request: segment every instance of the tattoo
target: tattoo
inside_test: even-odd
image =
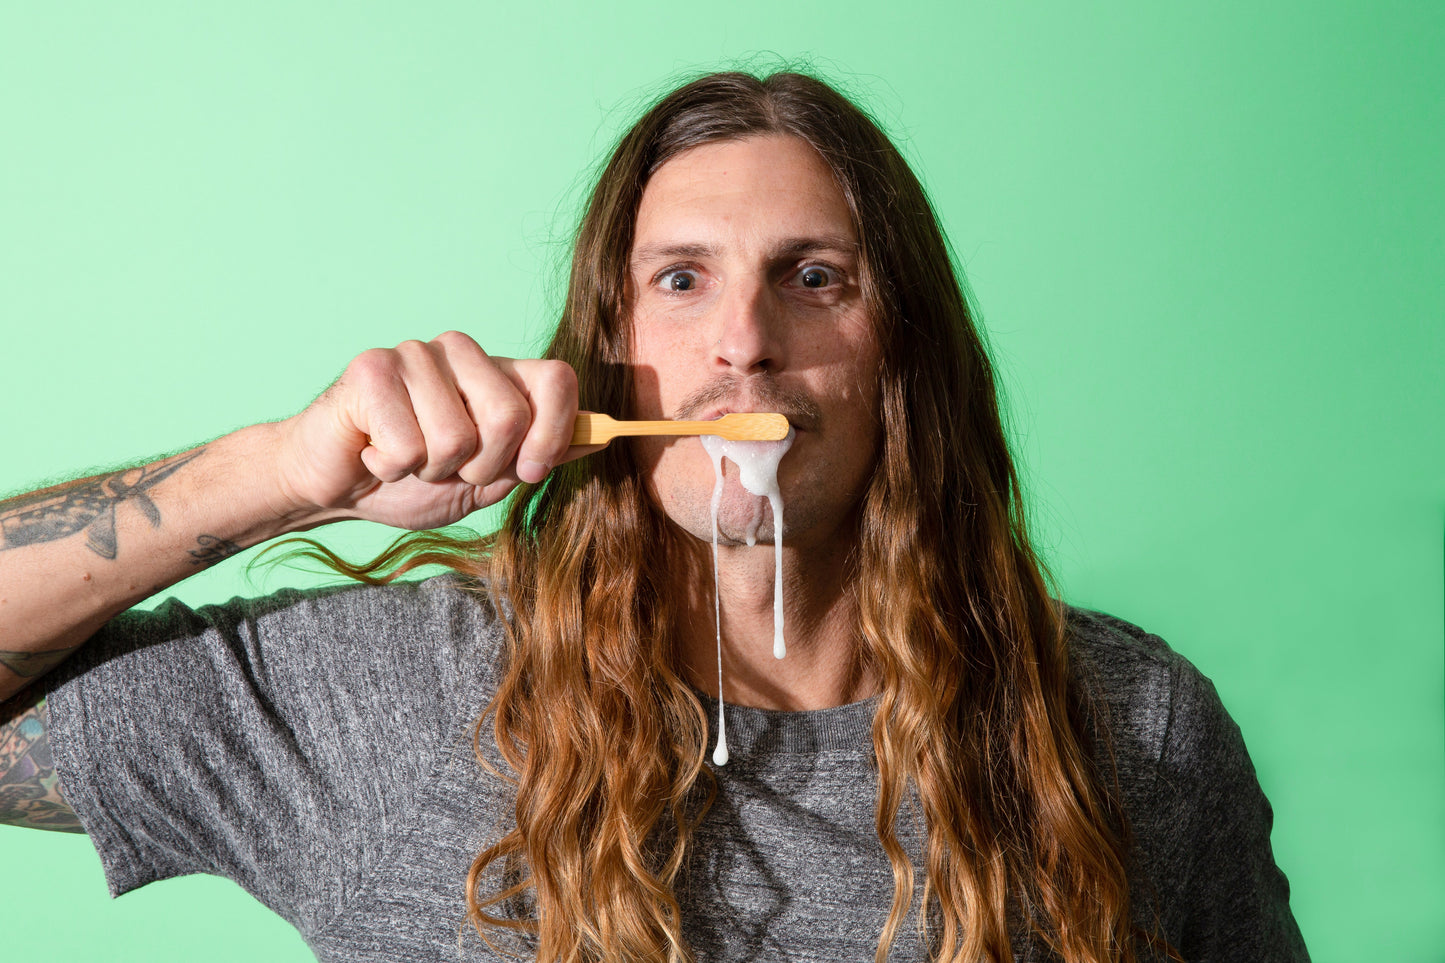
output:
[[[48,711],[43,698],[31,704],[34,694],[26,693],[8,705],[0,706],[0,824],[69,832],[84,832],[74,812],[62,796],[48,739]],[[10,715],[16,709],[21,709],[17,715]]]
[[[208,534],[202,534],[198,536],[197,541],[201,548],[197,550],[189,550],[188,554],[193,558],[192,565],[199,566],[210,565],[243,551],[242,547],[233,542]]]
[[[0,651],[0,663],[22,678],[35,678],[48,672],[81,646],[77,645],[68,648],[44,651],[26,652]]]
[[[117,554],[115,507],[126,500],[136,505],[155,528],[161,526],[160,512],[146,492],[203,452],[201,448],[144,467],[128,469],[43,490],[0,503],[0,551],[61,539],[82,530],[86,532],[86,546],[103,558],[114,559]]]

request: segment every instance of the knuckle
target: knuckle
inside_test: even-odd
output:
[[[456,473],[458,477],[467,483],[479,487],[485,486],[495,480],[496,469],[489,470],[482,459],[472,459],[459,467]]]
[[[438,335],[433,339],[432,343],[448,349],[454,349],[481,350],[479,345],[468,334],[455,330],[448,330]]]
[[[354,358],[347,368],[344,380],[355,381],[363,383],[373,383],[394,378],[397,367],[396,353],[389,349],[374,348],[366,351]]]
[[[577,378],[575,370],[566,362],[558,360],[547,360],[542,362],[538,372],[540,386],[558,396],[575,396],[577,389]]]
[[[420,471],[426,463],[425,452],[418,449],[406,456],[396,458],[395,467],[399,478]]]
[[[374,476],[383,482],[395,482],[411,474],[420,468],[424,460],[423,454],[416,449],[403,445],[379,452],[370,460],[368,467]]]
[[[394,350],[403,358],[414,358],[430,354],[430,348],[426,343],[416,339],[407,339],[398,344]]]
[[[531,418],[530,409],[521,404],[501,404],[488,409],[482,419],[482,433],[491,443],[512,445],[520,441],[530,426]]]
[[[453,468],[475,452],[477,445],[475,431],[458,428],[443,431],[429,446],[430,461]]]

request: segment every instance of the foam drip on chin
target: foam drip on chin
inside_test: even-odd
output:
[[[718,570],[718,514],[723,490],[722,449],[706,444],[706,439],[714,436],[701,436],[713,464],[715,472],[715,483],[711,500],[712,544],[712,554],[714,581],[715,620],[717,635],[718,673],[718,742],[713,754],[714,764],[720,766],[725,765],[729,758],[723,712],[721,642],[720,621],[720,584]]]
[[[793,442],[796,433],[790,428],[786,437],[778,442],[730,441],[717,436],[705,435],[699,437],[713,464],[715,481],[711,502],[712,547],[718,664],[718,742],[713,755],[714,765],[723,766],[729,759],[723,708],[720,602],[720,582],[718,570],[718,516],[723,490],[722,458],[726,457],[738,467],[740,484],[751,494],[767,498],[772,511],[775,555],[774,636],[774,656],[778,659],[785,657],[781,540],[783,532],[782,500],[777,475],[779,463]],[[762,520],[760,510],[752,520],[747,530],[746,541],[749,546],[754,546]]]

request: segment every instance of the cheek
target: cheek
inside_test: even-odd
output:
[[[861,335],[855,339],[841,339],[821,345],[815,369],[819,372],[823,389],[830,397],[837,399],[842,408],[853,418],[876,419],[880,397],[880,354],[871,337]]]
[[[660,419],[673,409],[686,392],[688,376],[696,381],[699,364],[690,360],[691,347],[678,337],[666,335],[655,326],[640,324],[634,326],[632,334],[633,356],[632,368],[633,406],[631,417],[642,419]]]

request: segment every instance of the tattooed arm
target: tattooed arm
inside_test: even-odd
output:
[[[261,424],[207,445],[148,465],[63,484],[0,502],[0,700],[5,700],[54,667],[111,618],[167,586],[236,551],[297,526],[289,524],[280,497],[263,483],[267,452],[278,426]]]
[[[393,349],[367,351],[353,360],[339,380],[306,410],[283,422],[248,427],[200,448],[147,465],[65,484],[0,503],[0,701],[9,698],[80,645],[109,619],[216,559],[269,538],[343,519],[364,519],[413,530],[446,526],[502,498],[520,481],[539,482],[553,466],[603,447],[569,446],[577,409],[577,375],[562,361],[493,358],[466,335],[451,331],[429,342],[408,341]]]
[[[67,832],[83,832],[73,811],[62,796],[48,740],[48,713],[45,700],[27,692],[0,706],[0,824]]]

